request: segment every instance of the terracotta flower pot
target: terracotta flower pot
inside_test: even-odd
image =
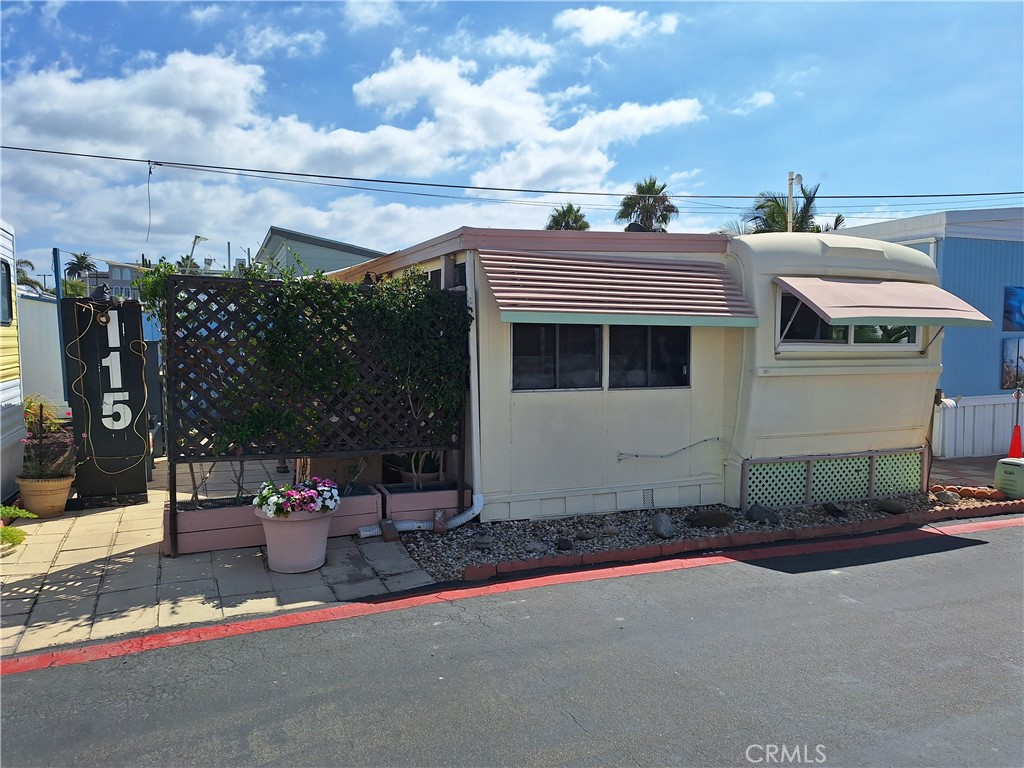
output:
[[[62,515],[74,480],[74,476],[53,478],[26,478],[18,476],[16,480],[21,493],[22,507],[40,518],[54,518]]]
[[[331,519],[330,513],[296,511],[291,513],[286,517],[268,517],[261,509],[256,508],[255,513],[262,523],[266,540],[269,569],[281,573],[299,573],[313,570],[322,566],[326,558],[326,548]]]

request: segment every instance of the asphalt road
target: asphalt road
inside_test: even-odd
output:
[[[1,765],[111,766],[240,765],[319,766],[739,766],[808,763],[829,766],[1024,766],[1024,527],[916,543],[525,589],[351,619],[160,650],[109,660],[3,677]]]

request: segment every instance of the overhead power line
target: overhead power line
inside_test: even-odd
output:
[[[330,186],[344,186],[323,183],[329,181],[485,192],[571,196],[617,197],[635,193],[634,189],[624,192],[598,192],[483,186],[335,175],[181,162],[73,152],[27,147],[0,145],[0,149],[31,153],[89,159],[146,164],[151,168],[160,167],[216,173],[223,173]],[[815,200],[890,200],[1022,196],[1024,191],[1009,192],[984,192],[870,195],[817,195]],[[759,195],[714,195],[678,194],[669,197],[684,201],[719,200],[755,200]],[[536,201],[492,200],[477,198],[482,202],[500,202],[512,204],[540,204]],[[399,192],[376,187],[352,187],[375,192]],[[448,197],[440,194],[418,193],[420,197]],[[407,192],[401,194],[416,194]]]

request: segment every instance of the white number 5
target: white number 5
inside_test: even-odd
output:
[[[102,424],[110,430],[120,430],[128,426],[132,418],[132,412],[128,405],[120,401],[129,399],[129,393],[125,392],[103,393],[102,410]]]

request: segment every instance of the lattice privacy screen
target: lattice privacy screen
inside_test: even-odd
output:
[[[282,347],[267,314],[277,282],[257,283],[259,290],[252,290],[253,280],[198,276],[175,276],[168,278],[167,387],[170,435],[168,454],[171,461],[190,461],[239,452],[243,455],[295,455],[380,453],[390,451],[458,448],[463,416],[461,403],[457,413],[436,413],[425,407],[420,393],[401,388],[399,374],[383,365],[374,341],[375,329],[329,304],[311,307],[300,318],[287,320],[313,326],[308,349]],[[335,387],[306,387],[298,371],[302,361],[327,355],[347,356],[356,366],[356,382],[346,389]],[[444,379],[464,387],[468,370],[468,351],[463,375]],[[446,329],[437,321],[436,334],[442,336]]]
[[[835,502],[912,493],[921,490],[924,465],[924,448],[908,451],[848,456],[810,457],[744,460],[744,484],[741,490],[743,510],[755,503],[777,508],[830,501]]]

